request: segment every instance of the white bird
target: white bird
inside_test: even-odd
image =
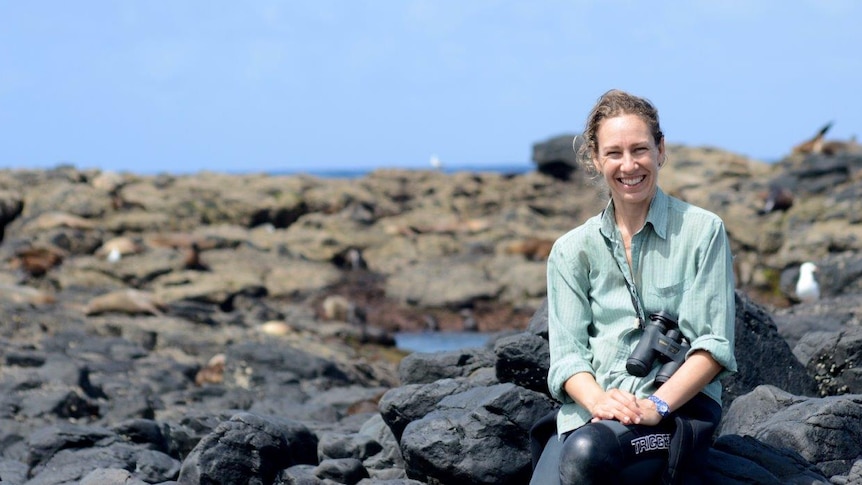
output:
[[[108,262],[114,263],[120,260],[122,256],[121,252],[118,248],[114,247],[110,251],[106,258]]]
[[[436,170],[441,170],[442,168],[442,163],[438,156],[436,155],[431,155],[430,160],[430,165]]]
[[[816,265],[810,262],[805,262],[800,267],[800,272],[796,287],[796,296],[803,302],[808,303],[816,301],[820,298],[820,287],[814,276],[814,274],[818,269]]]

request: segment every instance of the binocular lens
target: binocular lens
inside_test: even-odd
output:
[[[640,360],[639,359],[629,358],[626,363],[626,368],[629,374],[633,375],[637,377],[641,377],[646,376],[650,369],[650,367],[647,363]]]

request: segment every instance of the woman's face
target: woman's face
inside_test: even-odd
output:
[[[659,161],[664,159],[664,140],[656,145],[646,123],[638,115],[626,114],[601,121],[597,131],[598,151],[595,163],[596,167],[603,176],[610,189],[615,205],[630,205],[649,204],[655,192],[658,177]]]

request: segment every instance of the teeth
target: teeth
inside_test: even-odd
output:
[[[621,178],[619,179],[623,184],[628,185],[634,185],[638,183],[644,179],[645,177],[643,176],[639,176],[641,177]]]

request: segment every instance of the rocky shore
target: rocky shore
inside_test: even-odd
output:
[[[530,456],[527,432],[533,422],[555,406],[544,385],[548,360],[544,260],[552,240],[605,207],[606,195],[571,164],[571,136],[559,136],[534,146],[535,171],[522,174],[381,170],[353,179],[247,174],[141,175],[74,168],[0,171],[0,306],[0,483],[36,485],[83,483],[436,484],[521,484],[529,480]],[[862,483],[862,330],[862,153],[797,154],[770,165],[718,149],[672,146],[659,183],[666,192],[716,212],[725,220],[734,250],[737,280],[737,353],[741,371],[725,381],[725,415],[703,477],[708,483]],[[408,353],[393,346],[395,331],[481,331],[493,336],[486,347],[434,353]],[[794,287],[802,261],[816,263],[822,298],[802,304]],[[790,202],[767,209],[766,200],[780,188]]]

